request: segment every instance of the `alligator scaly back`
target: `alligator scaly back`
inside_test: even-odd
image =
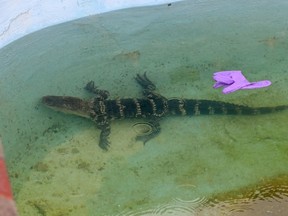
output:
[[[288,106],[264,107],[259,107],[255,108],[251,107],[218,101],[208,100],[182,99],[178,98],[168,99],[156,92],[156,87],[147,77],[145,72],[142,76],[138,74],[135,78],[142,88],[143,98],[108,99],[109,95],[108,91],[98,89],[92,80],[85,87],[86,90],[95,95],[95,97],[89,100],[84,100],[79,98],[67,96],[44,96],[42,99],[42,103],[51,108],[63,112],[89,118],[95,122],[97,126],[101,131],[99,145],[102,149],[107,150],[109,146],[108,138],[111,131],[110,122],[115,119],[138,118],[143,119],[147,119],[148,123],[152,130],[151,133],[136,137],[145,143],[152,138],[159,134],[160,130],[160,123],[161,118],[171,115],[187,115],[191,116],[204,115],[247,115],[266,114],[287,109]]]

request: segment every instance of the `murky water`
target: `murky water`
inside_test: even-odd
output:
[[[92,97],[82,89],[88,81],[94,80],[99,88],[109,90],[112,98],[141,96],[141,90],[134,79],[136,74],[146,72],[156,85],[159,92],[167,97],[177,97],[218,100],[254,106],[274,106],[288,104],[287,91],[287,65],[288,31],[286,19],[288,4],[285,0],[273,4],[269,1],[190,1],[154,7],[129,9],[86,18],[48,28],[27,36],[0,50],[0,128],[4,143],[7,162],[20,215],[218,215],[284,215],[288,208],[287,200],[288,186],[287,176],[288,156],[287,111],[261,116],[224,116],[172,117],[161,120],[161,134],[144,145],[135,139],[136,135],[134,124],[143,122],[136,119],[112,122],[111,147],[107,153],[98,148],[99,131],[93,123],[88,120],[55,112],[40,105],[40,98],[45,95],[68,95],[86,98]],[[252,81],[268,79],[274,83],[269,88],[247,91],[241,91],[228,95],[223,95],[220,90],[212,89],[212,73],[218,70],[243,70],[247,78]]]

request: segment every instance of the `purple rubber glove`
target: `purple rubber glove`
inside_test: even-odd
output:
[[[224,87],[222,92],[225,94],[231,93],[240,89],[251,89],[267,87],[268,86],[272,83],[268,80],[261,81],[255,82],[249,82],[243,75],[241,71],[222,71],[220,72],[215,72],[213,76],[213,78],[216,82],[213,87],[215,88]]]

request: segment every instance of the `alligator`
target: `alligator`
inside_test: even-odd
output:
[[[109,99],[109,91],[98,89],[95,85],[93,81],[88,82],[84,89],[95,95],[92,99],[86,100],[75,97],[67,96],[52,96],[50,95],[42,97],[42,103],[48,107],[61,112],[68,113],[88,118],[95,122],[97,126],[101,131],[100,135],[99,146],[104,150],[108,150],[110,144],[109,139],[109,135],[111,131],[110,124],[112,120],[117,119],[135,118],[146,119],[151,127],[151,133],[137,136],[142,140],[144,144],[152,138],[158,135],[160,131],[160,126],[159,121],[164,117],[172,115],[186,115],[190,116],[207,115],[214,115],[218,114],[227,115],[248,115],[265,114],[283,110],[288,108],[286,105],[273,107],[257,107],[255,108],[243,105],[211,100],[202,100],[175,98],[169,99],[156,92],[156,87],[151,80],[147,76],[145,72],[143,75],[137,74],[135,79],[142,88],[143,98],[125,98]]]

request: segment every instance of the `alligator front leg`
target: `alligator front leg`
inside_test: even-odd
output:
[[[91,93],[96,94],[96,97],[104,100],[108,98],[110,94],[109,93],[108,91],[99,89],[96,87],[94,81],[89,81],[91,82],[88,82],[84,88],[86,90]]]
[[[97,124],[97,127],[101,130],[99,144],[100,148],[101,148],[106,151],[108,150],[109,146],[110,143],[108,139],[109,139],[109,137],[111,130],[110,124],[109,122],[105,122],[103,125],[103,123],[99,124]]]

